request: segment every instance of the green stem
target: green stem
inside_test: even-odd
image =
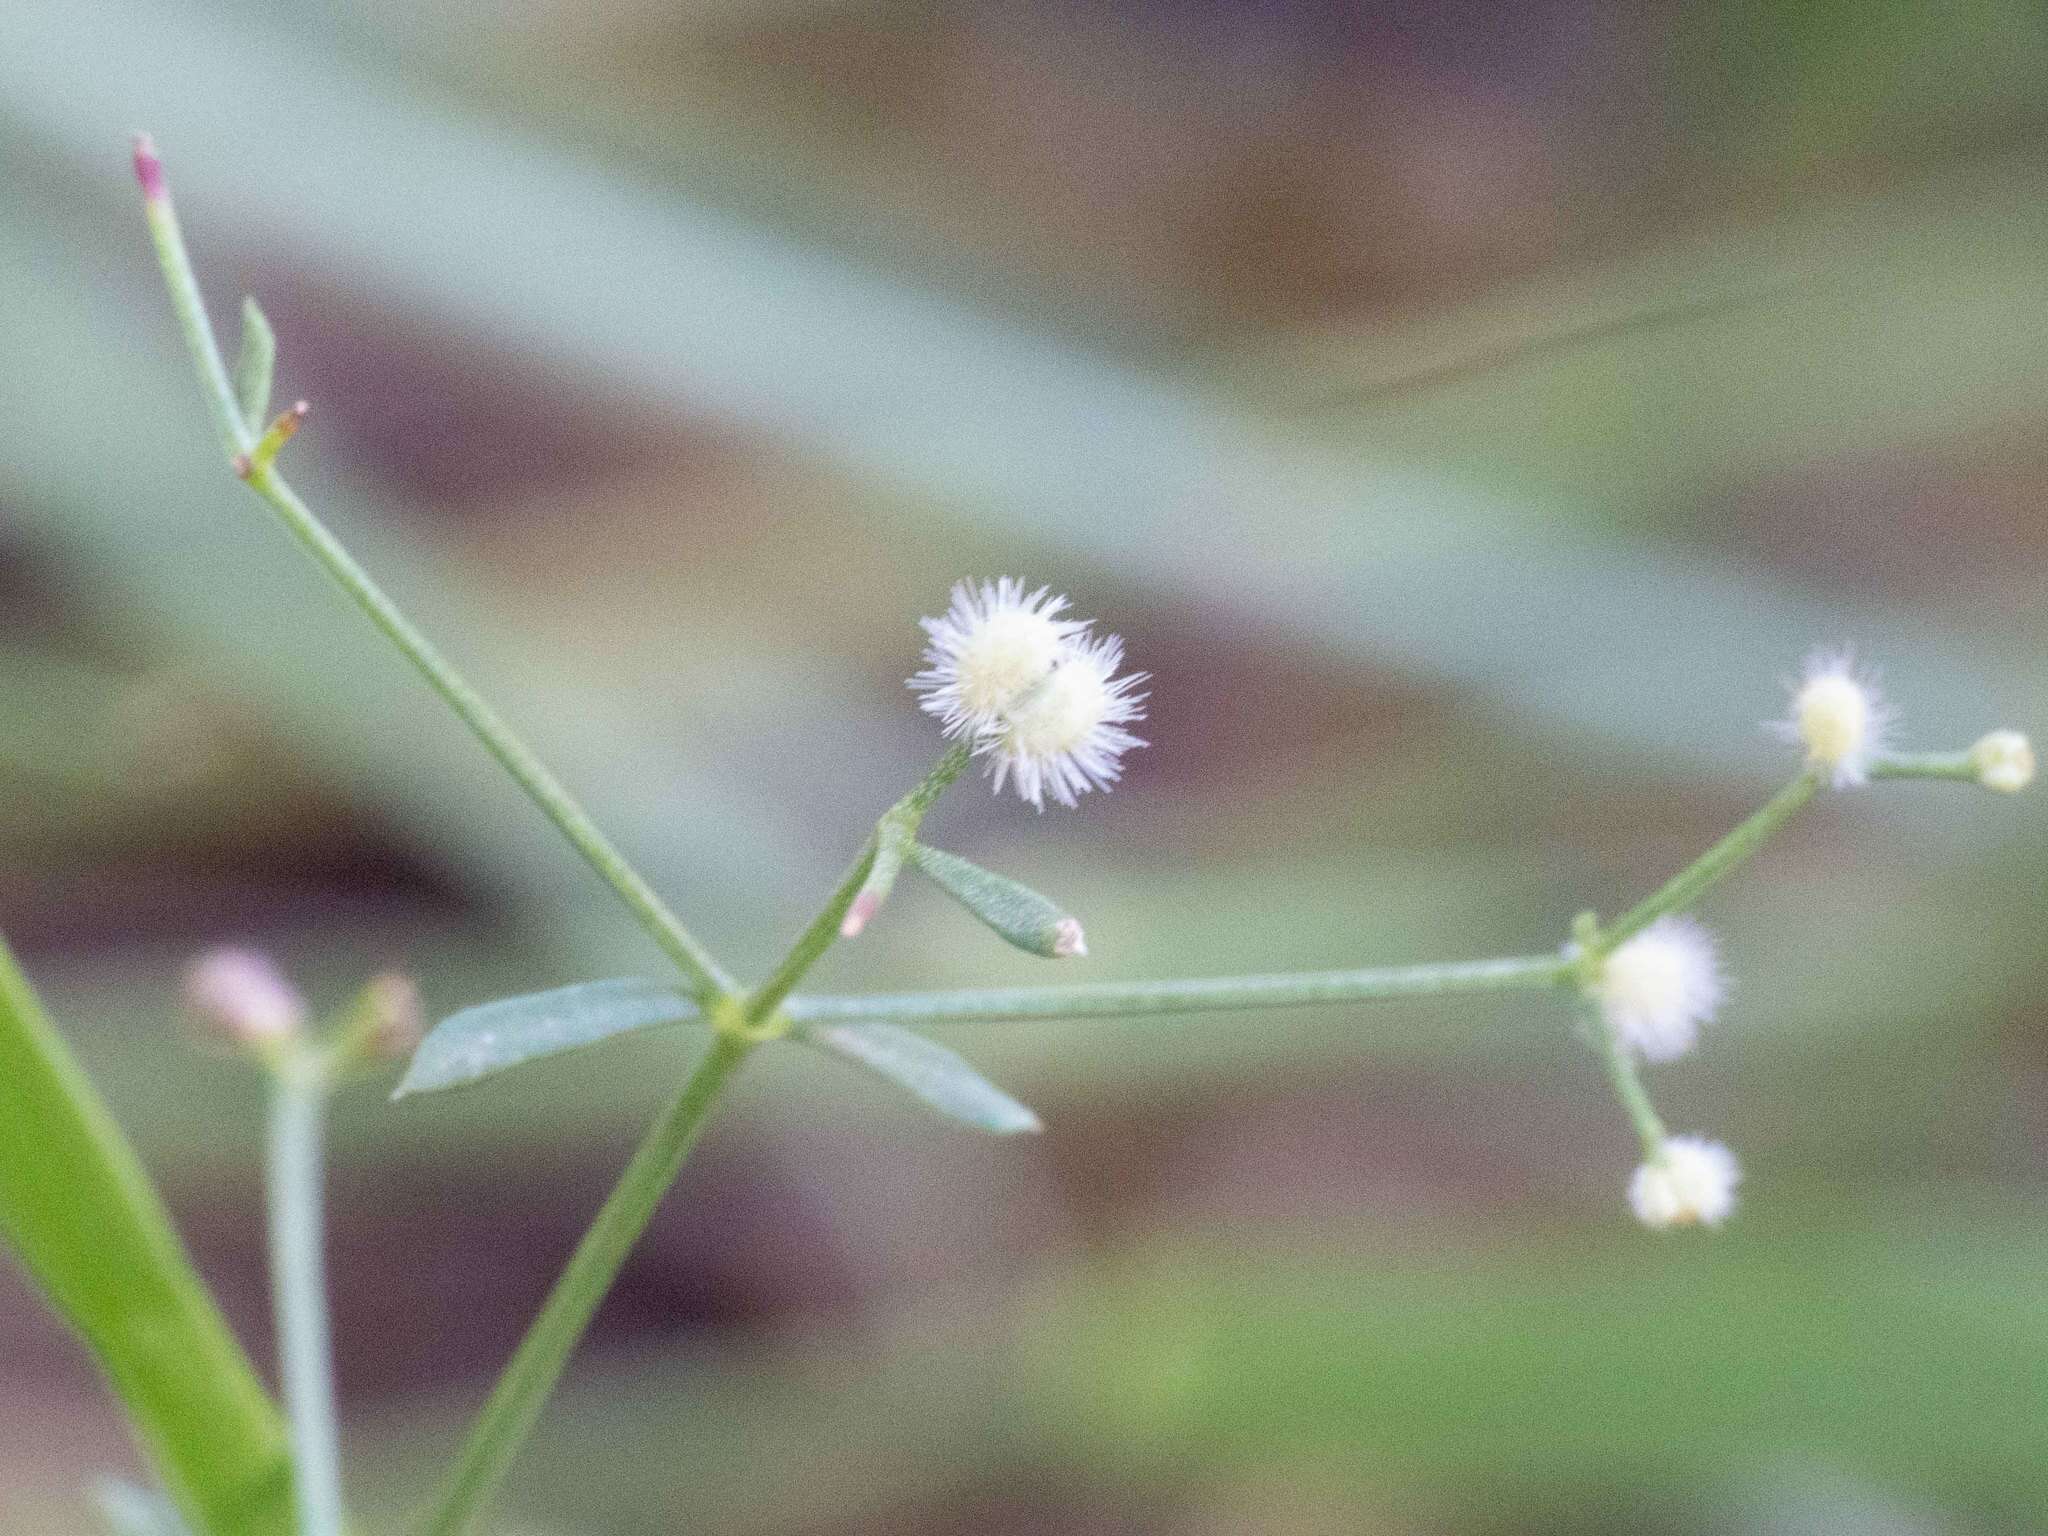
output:
[[[301,1047],[274,1071],[268,1147],[268,1198],[272,1279],[283,1393],[292,1436],[298,1536],[340,1536],[344,1526],[339,1439],[324,1256],[324,1116],[329,1087],[323,1059],[311,1048]]]
[[[810,968],[840,936],[844,918],[867,881],[886,836],[913,836],[926,813],[971,761],[971,749],[966,743],[955,743],[925,778],[882,816],[823,908],[792,946],[772,975],[747,997],[743,1018],[747,1029],[759,1029],[791,993]]]
[[[236,392],[222,358],[191,263],[153,144],[143,135],[135,143],[136,168],[143,184],[145,213],[153,243],[178,322],[195,365],[225,453],[231,460],[253,448],[257,436],[244,419]]]
[[[1617,1031],[1609,1024],[1595,1006],[1586,1009],[1586,1027],[1597,1043],[1616,1097],[1628,1115],[1641,1140],[1646,1160],[1655,1159],[1663,1144],[1667,1133],[1650,1100],[1636,1061]]]
[[[253,472],[247,483],[273,509],[289,531],[417,670],[611,889],[690,981],[694,997],[707,1010],[736,989],[736,984],[604,834],[578,802],[481,696],[394,604],[275,470],[264,469]]]
[[[789,999],[785,1011],[799,1023],[881,1020],[903,1023],[940,1023],[1055,1018],[1174,1014],[1203,1011],[1311,1005],[1510,990],[1541,990],[1570,984],[1576,974],[1572,960],[1552,955],[1340,971],[1242,976],[1161,981],[841,996],[797,996]]]
[[[289,1536],[293,1529],[290,1459],[285,1428],[239,1344],[207,1294],[135,1152],[48,1018],[4,943],[0,941],[0,1233],[49,1301],[88,1345],[124,1407],[155,1472],[197,1536]]]
[[[1869,772],[1872,779],[1927,779],[1961,781],[1974,784],[1980,782],[1981,768],[1970,751],[1956,752],[1893,753],[1872,762]]]
[[[532,1429],[584,1330],[692,1149],[716,1101],[756,1042],[728,1033],[718,1033],[680,1093],[646,1137],[581,1242],[497,1384],[466,1441],[444,1495],[421,1528],[423,1536],[462,1536],[470,1527]]]
[[[736,990],[735,983],[606,837],[580,805],[486,701],[406,617],[271,465],[248,463],[245,481],[272,509],[296,539],[418,671],[620,899],[690,981],[698,1002],[708,1009]],[[143,172],[146,214],[163,273],[224,444],[232,460],[249,455],[256,441],[243,424],[235,391],[223,364],[154,152],[144,142],[137,147],[138,170],[143,171],[145,153],[153,170]]]
[[[1814,796],[1822,781],[1814,772],[1802,772],[1761,807],[1671,880],[1600,933],[1600,947],[1604,954],[1664,916],[1692,907],[1708,889],[1755,854],[1770,837]]]

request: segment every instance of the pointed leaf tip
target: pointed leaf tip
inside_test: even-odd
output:
[[[532,1061],[589,1047],[624,1033],[697,1019],[696,1004],[673,987],[631,977],[578,984],[540,993],[505,998],[460,1011],[439,1023],[422,1041],[393,1099],[464,1086]]]
[[[994,932],[1014,946],[1045,958],[1069,958],[1087,954],[1081,924],[1045,897],[1014,880],[981,867],[961,857],[920,843],[911,845],[909,856],[915,866]]]
[[[1033,1111],[985,1079],[959,1054],[909,1030],[885,1023],[810,1026],[799,1031],[797,1038],[855,1063],[891,1081],[940,1114],[975,1129],[999,1136],[1042,1131],[1042,1123]]]

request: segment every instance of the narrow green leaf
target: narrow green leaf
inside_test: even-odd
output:
[[[1087,953],[1081,924],[1045,897],[1006,876],[986,870],[961,857],[916,842],[908,851],[914,865],[1002,938],[1018,948],[1046,958],[1064,958]]]
[[[252,433],[261,434],[266,429],[273,384],[276,344],[273,329],[252,297],[243,300],[241,339],[234,375],[237,400],[245,422]]]
[[[799,1030],[796,1037],[854,1062],[890,1080],[939,1113],[971,1127],[999,1136],[1042,1130],[1040,1119],[1028,1108],[986,1080],[958,1054],[922,1036],[888,1023],[813,1026]]]
[[[501,999],[457,1012],[433,1028],[418,1048],[393,1098],[463,1086],[534,1060],[588,1047],[623,1033],[697,1019],[697,1005],[673,987],[633,978],[618,978]]]
[[[160,1495],[114,1478],[105,1478],[94,1490],[94,1502],[110,1536],[189,1536],[188,1529],[169,1500]]]
[[[191,1266],[155,1190],[127,1141],[49,1021],[4,944],[0,942],[0,1232],[48,1300],[81,1336],[99,1361],[156,1473],[194,1530],[204,1536],[286,1536],[294,1526],[286,1430],[254,1371]]]

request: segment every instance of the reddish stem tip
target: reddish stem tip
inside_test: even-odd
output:
[[[881,903],[880,895],[872,890],[864,890],[859,893],[846,914],[840,931],[843,938],[853,938],[861,932],[878,909]]]
[[[137,133],[133,145],[133,160],[136,177],[146,201],[162,201],[166,193],[162,164],[151,136],[145,133]]]

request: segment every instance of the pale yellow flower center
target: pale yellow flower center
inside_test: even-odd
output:
[[[1018,701],[1009,716],[1008,744],[1011,750],[1023,756],[1050,757],[1077,751],[1102,724],[1110,703],[1109,687],[1097,668],[1088,665],[1069,663],[1054,670],[1041,684]]]
[[[1053,621],[1041,615],[1012,610],[998,612],[976,627],[960,649],[955,668],[961,702],[965,709],[976,714],[1002,713],[1023,694],[1046,679],[1053,668],[1061,646],[1060,632]]]
[[[1871,721],[1870,701],[1865,689],[1845,674],[1830,673],[1812,678],[1801,689],[1794,704],[1798,729],[1812,763],[1834,767],[1858,755],[1868,743]]]

